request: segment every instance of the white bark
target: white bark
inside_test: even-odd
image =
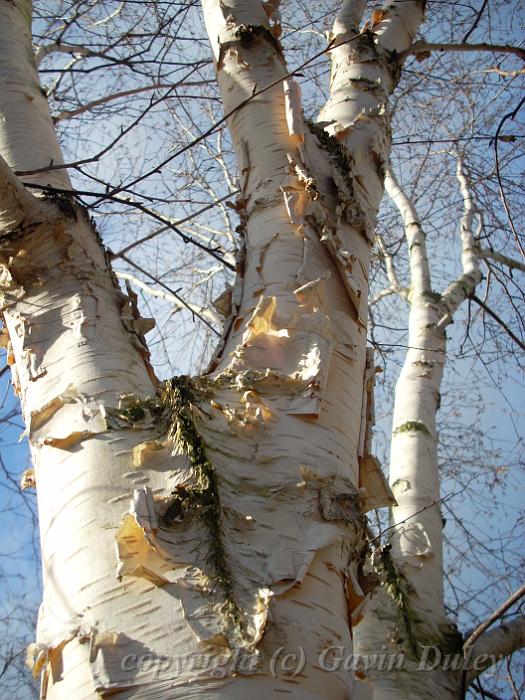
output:
[[[360,24],[367,5],[366,0],[343,0],[342,5],[334,24],[333,32],[335,36],[345,33],[350,32],[355,34],[359,33]]]
[[[411,657],[400,671],[368,673],[368,679],[372,683],[374,700],[431,697],[456,698],[461,682],[458,673],[447,671],[440,665],[431,672],[417,671],[418,661],[422,648],[436,646],[443,654],[453,654],[461,650],[461,638],[445,616],[443,592],[442,518],[439,505],[440,485],[437,454],[438,444],[436,417],[440,401],[440,390],[446,356],[445,329],[461,302],[474,291],[480,279],[478,254],[472,227],[475,210],[462,160],[458,158],[457,173],[464,204],[460,228],[462,276],[448,287],[442,295],[433,292],[424,232],[414,206],[402,190],[391,171],[387,170],[386,189],[398,208],[404,223],[410,262],[410,300],[408,349],[395,393],[389,481],[398,504],[391,509],[391,528],[388,540],[391,549],[385,554],[392,566],[390,571],[383,565],[384,585],[372,595],[364,623],[357,628],[358,650],[364,654],[380,651],[387,637],[387,647],[391,653],[402,652]]]
[[[371,34],[356,48],[344,43],[348,21],[356,22],[359,12],[346,6],[335,27],[337,48],[332,51],[332,94],[319,119],[336,140],[315,131],[319,143],[332,155],[329,160],[302,124],[298,91],[288,78],[284,62],[255,3],[229,1],[226,6],[211,0],[204,3],[205,16],[216,59],[219,81],[227,114],[262,89],[229,120],[244,185],[239,207],[246,237],[245,273],[235,289],[231,329],[213,366],[216,372],[266,372],[265,381],[255,388],[275,417],[274,426],[267,427],[272,439],[264,441],[264,449],[277,478],[275,483],[285,481],[298,461],[325,484],[334,477],[358,486],[357,457],[361,419],[351,402],[364,383],[364,330],[369,242],[383,188],[381,163],[388,161],[389,133],[386,101],[395,84],[397,65],[389,53],[377,48]],[[314,559],[307,573],[330,584],[314,591],[307,576],[302,579],[301,597],[316,613],[316,618],[300,619],[275,595],[271,610],[273,618],[281,620],[279,639],[286,649],[300,642],[307,651],[308,662],[295,687],[316,690],[320,697],[339,697],[343,688],[336,683],[351,684],[349,674],[326,674],[311,661],[313,649],[327,650],[334,636],[323,633],[341,586],[336,579],[329,581]],[[286,404],[280,396],[271,397],[270,386],[301,376],[309,393]],[[347,589],[350,610],[363,597],[355,580],[360,558],[350,553]],[[268,523],[269,530],[279,527],[285,515],[283,507]],[[335,571],[340,565],[326,549],[321,558]],[[338,184],[339,201],[329,194],[329,177]],[[345,631],[339,643],[350,653],[350,639]],[[307,542],[296,539],[291,546],[300,553]],[[416,3],[407,3],[418,20],[422,17]],[[394,21],[399,6],[385,13]],[[258,693],[258,685],[252,682],[251,693]],[[372,93],[368,83],[377,78]],[[382,30],[386,41],[388,20]],[[291,601],[297,593],[290,589]]]
[[[36,644],[32,650],[36,671],[43,669],[43,698],[90,698],[131,682],[139,683],[142,674],[125,672],[120,667],[119,651],[123,654],[148,648],[157,655],[173,652],[171,644],[159,630],[183,618],[171,594],[174,585],[161,589],[139,579],[120,584],[116,579],[115,534],[135,488],[163,486],[163,475],[132,470],[130,458],[134,445],[153,433],[146,425],[133,427],[115,418],[110,432],[108,408],[118,406],[122,394],[145,395],[155,392],[141,336],[145,324],[133,316],[128,299],[115,287],[99,242],[85,214],[69,198],[46,203],[29,195],[10,172],[2,172],[2,194],[9,192],[9,208],[14,197],[24,213],[2,217],[2,315],[9,334],[14,387],[20,394],[32,452],[38,491],[44,590]],[[0,150],[11,168],[25,170],[60,161],[59,149],[39,86],[30,50],[30,2],[20,2],[0,5],[0,39],[4,85],[1,94]],[[40,182],[64,187],[69,183],[64,171],[41,176]]]
[[[265,460],[265,475],[254,473],[251,488],[239,486],[237,499],[253,505],[244,507],[263,528],[253,535],[253,549],[235,557],[252,578],[265,559],[268,573],[260,582],[274,592],[270,609],[273,623],[261,645],[272,650],[305,648],[307,662],[301,674],[294,679],[294,697],[346,698],[353,680],[344,670],[330,674],[319,667],[319,654],[336,641],[351,650],[344,581],[356,580],[360,542],[353,542],[342,515],[324,524],[288,496],[275,510],[255,497],[261,486],[286,494],[294,482],[309,490],[317,482],[322,500],[335,498],[342,502],[358,492],[358,449],[361,409],[353,397],[362,395],[365,339],[361,318],[366,291],[368,243],[337,218],[336,205],[325,193],[330,166],[327,156],[318,149],[303,120],[297,84],[286,76],[285,62],[259,2],[229,2],[227,6],[213,1],[203,3],[226,113],[233,109],[254,92],[284,78],[273,87],[256,96],[229,120],[244,188],[238,203],[244,228],[246,254],[243,271],[234,288],[231,328],[213,365],[215,376],[255,377],[250,384],[253,401],[263,403],[270,417],[253,446],[256,461]],[[209,450],[214,463],[240,478],[248,476],[242,454],[235,462],[231,445],[227,464],[215,446],[220,439],[216,435]],[[251,679],[249,695],[267,697],[274,686],[267,675]],[[288,586],[274,575],[292,555]],[[341,254],[336,264],[335,236],[340,236]],[[228,393],[219,403],[232,405],[234,398]],[[285,531],[287,540],[276,546]],[[352,284],[353,297],[345,290]]]
[[[4,158],[0,155],[0,225],[8,230],[15,230],[24,225],[25,220],[28,218],[28,211],[36,221],[39,215],[44,215],[45,207],[42,207],[38,199],[29,192],[15,175]]]
[[[525,272],[525,263],[505,255],[490,248],[484,248],[479,251],[479,259],[486,260],[488,259],[501,264],[511,269],[516,269]]]
[[[466,675],[466,682],[469,686],[481,673],[501,659],[507,657],[514,652],[525,647],[525,616],[520,616],[515,619],[503,624],[483,634],[474,644],[468,655],[472,661]]]
[[[426,249],[426,242],[420,219],[413,204],[400,187],[389,165],[386,170],[385,188],[389,196],[397,206],[402,217],[405,230],[405,236],[409,250],[410,270],[410,279],[413,295],[419,297],[431,291],[430,271]]]
[[[44,593],[36,640],[30,651],[35,673],[43,672],[43,697],[91,699],[130,688],[118,697],[150,697],[175,684],[170,697],[187,697],[185,683],[199,673],[193,666],[179,673],[176,662],[200,648],[183,615],[176,578],[186,555],[178,551],[175,563],[155,554],[151,540],[165,556],[140,504],[169,494],[188,464],[184,456],[171,456],[171,450],[150,442],[150,450],[136,446],[159,435],[147,411],[126,413],[126,395],[140,399],[156,391],[142,338],[148,323],[135,316],[129,300],[115,285],[99,242],[86,214],[69,197],[40,201],[28,194],[2,160],[0,193],[1,225],[1,308],[10,339],[9,358],[13,371],[13,383],[20,396],[34,463],[40,521]],[[0,95],[0,152],[11,168],[29,170],[60,160],[59,149],[39,87],[30,51],[30,3],[24,0],[0,4],[0,37],[4,85]],[[42,176],[40,182],[65,187],[69,181],[61,170]],[[149,667],[125,666],[130,654],[140,655],[151,653]],[[117,568],[121,575],[139,571],[143,575],[117,580]]]
[[[28,164],[34,169],[63,163],[62,157],[50,118],[46,98],[43,93],[35,71],[35,62],[32,50],[30,30],[31,6],[30,2],[3,2],[1,11],[0,38],[1,111],[0,128],[0,153],[14,171],[29,169]],[[41,183],[61,188],[69,188],[69,179],[64,169],[28,178],[31,182]]]
[[[439,304],[432,297],[424,234],[412,205],[400,189],[392,174],[388,173],[386,181],[387,190],[399,208],[403,218],[410,255],[410,273],[411,277],[408,352],[396,386],[394,410],[389,481],[398,505],[391,509],[390,551],[386,555],[395,569],[383,573],[383,586],[373,593],[364,614],[364,620],[356,629],[358,653],[368,655],[386,650],[392,654],[404,653],[407,657],[403,670],[394,671],[373,670],[366,676],[373,686],[373,700],[431,697],[438,687],[445,697],[452,697],[456,686],[443,675],[418,672],[414,653],[420,643],[430,645],[438,643],[446,625],[443,600],[442,541],[442,521],[439,506],[439,478],[437,468],[437,440],[436,417],[440,395],[440,386],[445,359],[445,333],[436,326],[442,314]],[[396,586],[402,597],[392,601]]]
[[[467,176],[462,158],[458,154],[457,159],[457,175],[464,204],[464,209],[461,221],[461,260],[463,273],[457,280],[453,281],[441,295],[441,303],[446,312],[439,321],[439,327],[444,328],[451,323],[454,313],[464,300],[473,294],[482,277],[479,267],[479,254],[473,229],[473,222],[475,214],[475,208],[470,190]]]
[[[27,217],[21,186],[8,170],[2,186],[2,308],[12,347],[14,382],[20,394],[34,459],[41,526],[44,598],[37,640],[30,653],[35,672],[43,671],[44,698],[91,698],[112,694],[121,698],[271,698],[290,692],[298,700],[344,700],[352,694],[353,677],[343,668],[328,673],[318,662],[323,651],[336,644],[352,652],[348,614],[363,597],[358,581],[365,546],[360,501],[359,446],[368,443],[361,433],[371,412],[369,389],[374,368],[366,366],[365,331],[369,245],[382,189],[382,164],[389,159],[389,128],[386,101],[395,84],[398,65],[387,49],[408,47],[422,10],[417,2],[395,3],[357,49],[339,43],[333,54],[332,96],[322,112],[350,151],[350,158],[318,129],[312,136],[303,122],[298,87],[286,74],[285,63],[261,2],[253,0],[205,0],[204,5],[226,113],[271,83],[229,119],[244,182],[238,206],[244,228],[245,256],[232,297],[232,314],[209,374],[196,383],[197,396],[181,405],[172,384],[173,431],[159,425],[158,400],[145,401],[157,388],[142,338],[149,325],[117,289],[89,219],[70,198],[43,203],[44,215]],[[0,5],[0,38],[6,87],[0,96],[3,115],[0,151],[13,170],[34,170],[60,161],[60,152],[39,86],[29,44],[29,1],[17,0]],[[197,458],[204,448],[215,486],[203,494],[214,500],[198,502]],[[280,652],[305,654],[300,673],[274,673]],[[65,170],[41,175],[39,182],[68,188]],[[347,21],[358,22],[346,8],[335,29],[342,43]],[[172,504],[180,503],[179,517],[169,524],[164,518]],[[136,663],[147,652],[147,665]],[[22,91],[31,85],[31,100]]]
[[[431,626],[438,626],[444,617],[443,598],[441,519],[439,507],[430,505],[439,499],[439,478],[437,470],[437,439],[436,416],[440,398],[440,388],[445,358],[445,334],[436,328],[441,310],[432,298],[430,273],[426,251],[425,237],[418,217],[412,204],[400,188],[392,173],[387,172],[386,189],[402,213],[410,258],[411,302],[407,356],[396,387],[393,422],[390,469],[390,481],[399,506],[392,510],[393,516],[392,524],[399,524],[392,539],[394,561],[399,561],[410,568],[410,581],[417,591],[421,608],[414,611]],[[421,511],[415,520],[414,513]]]

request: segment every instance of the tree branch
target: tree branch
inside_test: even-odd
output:
[[[209,309],[203,308],[189,302],[183,302],[181,298],[172,293],[153,288],[135,276],[121,271],[115,271],[116,276],[120,279],[127,280],[148,294],[155,297],[164,299],[174,306],[173,314],[185,308],[189,310],[200,318],[205,319],[211,323],[220,327],[222,320],[216,313]]]
[[[400,294],[400,291],[390,286],[390,287],[385,288],[379,292],[372,298],[368,302],[370,307],[375,306],[378,302],[387,297],[396,294]],[[401,294],[406,301],[407,298],[406,289]]]
[[[488,698],[491,700],[503,700],[501,697],[481,687],[480,683],[472,682],[472,686],[475,691],[480,694],[482,698]]]
[[[480,638],[485,631],[489,627],[498,619],[516,602],[525,595],[525,584],[524,584],[519,588],[501,605],[496,609],[492,615],[491,615],[472,632],[464,643],[464,648],[472,646],[476,640]]]
[[[483,13],[488,2],[488,0],[483,0],[482,4],[477,14],[475,21],[471,27],[462,39],[462,43],[466,43],[469,37],[477,27]]]
[[[457,155],[457,175],[464,204],[463,213],[461,221],[461,259],[463,274],[448,286],[442,295],[442,302],[445,308],[445,314],[437,325],[443,328],[450,324],[454,314],[461,303],[473,294],[482,278],[479,266],[479,259],[475,236],[472,227],[475,212],[475,208],[469,185],[467,174],[465,170],[462,157]]]
[[[466,671],[466,686],[470,685],[482,672],[494,664],[502,658],[506,657],[525,646],[525,616],[521,616],[507,623],[504,623],[493,630],[482,635],[473,646],[470,658],[474,660],[476,668],[471,668]],[[481,657],[487,657],[483,660]]]
[[[479,257],[482,259],[490,259],[501,264],[506,266],[511,269],[521,270],[519,271],[525,272],[525,263],[521,262],[496,251],[491,248],[484,248],[479,251]]]
[[[217,335],[220,335],[219,331],[198,311],[178,295],[177,291],[172,289],[143,268],[128,258],[124,254],[120,257],[128,264],[136,269],[151,280],[159,285],[164,289],[175,299],[191,312],[193,317],[197,317],[211,330]]]
[[[105,199],[134,208],[146,214],[155,220],[161,223],[181,237],[184,243],[190,243],[211,255],[220,262],[230,269],[235,271],[235,266],[222,256],[223,251],[219,247],[215,248],[208,247],[186,235],[173,223],[171,219],[160,214],[138,201],[129,198],[117,197],[110,192],[102,195],[101,202]],[[35,183],[27,183],[26,181],[25,186],[31,188],[35,188],[43,190],[47,192],[59,194],[67,194],[77,196],[97,196],[98,193],[74,189],[74,191],[40,185]],[[110,253],[111,257],[120,257],[125,259],[122,252],[117,255]]]
[[[496,45],[485,43],[471,44],[463,43],[459,44],[437,43],[430,43],[423,40],[417,41],[404,51],[400,53],[400,58],[403,59],[409,55],[413,55],[424,54],[428,52],[435,51],[462,52],[475,52],[486,51],[494,53],[505,53],[515,55],[525,61],[525,50],[521,48],[509,45]]]
[[[501,326],[509,336],[521,349],[525,351],[525,343],[518,338],[511,330],[507,325],[497,314],[480,299],[476,295],[472,295],[470,298],[475,302]]]
[[[100,57],[104,57],[103,52],[95,52],[92,50],[80,45],[73,45],[57,43],[51,43],[53,44],[41,45],[35,48],[35,60],[37,67],[38,67],[43,59],[47,56],[53,53],[62,53],[71,54],[77,57],[86,57],[91,56]]]
[[[378,233],[376,233],[376,238],[378,245],[379,252],[385,263],[387,276],[390,285],[391,286],[378,294],[374,301],[377,301],[385,296],[392,293],[396,293],[406,300],[408,300],[408,290],[400,284],[393,257],[388,251],[385,244],[382,236]]]
[[[464,661],[461,677],[460,697],[464,698],[468,685],[486,669],[525,645],[525,615],[520,617],[489,632],[485,632],[491,624],[503,616],[505,612],[525,594],[525,583],[516,591],[470,634],[463,645]],[[469,666],[472,658],[473,666]]]
[[[358,32],[362,17],[366,7],[366,0],[343,0],[343,2],[340,10],[336,17],[333,29],[334,36],[340,35],[349,32]]]
[[[119,251],[114,253],[110,253],[110,258],[112,259],[120,257],[128,252],[133,248],[144,243],[165,232],[171,229],[171,225],[166,225],[148,234],[128,245]],[[239,190],[234,190],[223,197],[190,214],[182,219],[173,222],[173,225],[179,226],[196,217],[227,200],[239,193]]]
[[[403,59],[402,55],[414,39],[423,18],[425,3],[421,0],[395,0],[391,3],[385,2],[379,13],[376,24],[373,12],[371,17],[372,31],[376,34],[378,44],[385,49],[397,51],[401,64]]]
[[[495,73],[503,77],[508,77],[512,78],[525,74],[525,68],[510,71],[504,70],[498,67],[491,68],[485,69],[484,73]]]
[[[183,80],[176,83],[168,84],[156,82],[152,84],[110,94],[84,104],[77,108],[72,110],[65,110],[52,117],[54,123],[56,123],[79,115],[111,101],[158,89],[165,89],[172,90],[177,87],[189,87],[200,86],[210,84],[211,81],[190,81],[185,83]],[[208,96],[207,99],[213,99]]]
[[[431,275],[427,256],[425,235],[422,228],[420,220],[413,204],[401,188],[389,165],[386,170],[385,183],[385,189],[397,207],[402,217],[409,251],[410,273],[410,282],[417,296],[431,291]]]
[[[509,118],[514,120],[520,109],[525,103],[525,97],[523,97],[513,111],[508,113],[503,116],[496,130],[494,138],[494,151],[496,172],[501,199],[505,209],[509,223],[517,244],[524,258],[525,258],[525,251],[520,239],[518,232],[516,229],[504,189],[501,177],[499,161],[498,148],[499,134],[504,124]]]

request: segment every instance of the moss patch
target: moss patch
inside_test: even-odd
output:
[[[426,291],[422,293],[422,296],[430,301],[437,302],[437,303],[441,302],[441,296],[439,293],[431,291]]]
[[[393,435],[395,436],[402,433],[411,432],[421,432],[430,435],[430,432],[424,423],[420,421],[407,421],[398,427],[393,431]]]
[[[409,603],[409,592],[411,592],[410,586],[403,575],[398,571],[391,557],[391,545],[384,545],[380,551],[380,555],[377,567],[384,577],[383,586],[394,604],[398,612],[398,624],[405,632],[408,648],[415,658],[419,660],[419,652],[414,627],[418,620]],[[405,642],[404,637],[397,640],[400,643]]]
[[[233,577],[228,561],[222,526],[220,494],[217,475],[206,453],[203,440],[196,427],[192,407],[197,401],[197,391],[194,383],[189,376],[180,376],[167,381],[161,394],[161,407],[167,412],[168,424],[168,435],[173,439],[180,450],[187,454],[194,473],[195,485],[188,488],[179,488],[174,491],[167,509],[161,519],[162,525],[169,526],[174,522],[182,520],[188,511],[194,512],[208,532],[209,563],[213,573],[210,577],[217,585],[224,599],[224,615],[243,632],[241,613],[234,596]]]
[[[353,160],[346,147],[334,136],[328,134],[322,126],[309,119],[305,120],[309,129],[317,138],[322,149],[326,151],[342,177],[350,197],[354,196],[354,188],[352,174]]]

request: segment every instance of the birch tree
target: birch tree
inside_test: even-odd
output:
[[[27,657],[45,698],[142,697],[265,698],[287,693],[301,699],[358,697],[362,691],[346,667],[330,668],[319,659],[336,645],[351,655],[352,637],[383,646],[391,637],[377,622],[399,614],[391,605],[405,606],[417,621],[417,639],[409,630],[400,649],[408,653],[412,644],[462,645],[444,612],[435,416],[445,348],[444,330],[462,300],[473,293],[480,277],[467,181],[459,168],[466,208],[462,228],[464,277],[434,300],[420,225],[388,167],[391,144],[391,100],[407,55],[440,47],[414,43],[425,9],[420,1],[396,2],[364,17],[366,2],[343,2],[324,50],[332,63],[328,98],[315,119],[305,121],[296,71],[288,68],[282,42],[279,3],[204,0],[202,6],[225,117],[238,164],[239,192],[232,207],[240,220],[235,262],[212,242],[191,238],[203,252],[236,271],[235,281],[218,306],[225,322],[208,369],[198,377],[156,378],[145,337],[153,322],[141,316],[130,285],[124,294],[117,279],[135,283],[138,277],[112,270],[112,259],[68,175],[31,50],[31,7],[27,0],[0,3],[0,59],[6,79],[0,100],[2,308],[13,385],[20,398],[34,465],[24,482],[37,488],[44,588],[36,639]],[[371,449],[373,355],[366,347],[369,265],[385,174],[388,187],[406,219],[411,269],[411,335],[409,352],[396,397],[390,491]],[[371,676],[373,697],[455,697],[471,679],[456,673],[417,674],[411,661],[402,674]],[[404,586],[405,559],[426,559],[394,602],[379,593],[367,596],[376,577],[370,571],[370,554],[386,554],[371,542],[365,512],[395,502],[393,551],[379,576],[386,591]],[[105,190],[111,202],[132,206],[181,234],[169,218],[136,201],[136,187],[148,174]],[[523,644],[523,624],[498,632],[498,653],[508,654]],[[79,57],[102,53],[57,41],[36,51],[38,61],[53,51]],[[218,316],[186,303],[186,307],[212,326]],[[403,387],[416,381],[421,401],[408,401]],[[178,295],[164,284],[163,293],[172,303]],[[402,475],[397,455],[410,454]],[[169,155],[151,173],[174,163]],[[491,644],[489,635],[478,638],[484,650]],[[129,263],[125,247],[118,258]]]
[[[373,698],[432,697],[438,688],[452,698],[465,693],[468,686],[492,662],[488,659],[518,648],[523,642],[525,620],[522,616],[492,632],[483,642],[484,653],[492,649],[479,668],[453,668],[434,663],[437,655],[435,651],[430,662],[422,665],[419,649],[425,639],[428,647],[433,639],[441,639],[438,653],[453,659],[455,655],[476,654],[477,635],[469,635],[466,642],[446,613],[443,584],[443,518],[440,506],[441,498],[436,417],[440,405],[442,376],[446,358],[446,331],[461,303],[473,296],[482,279],[480,261],[484,255],[474,231],[474,222],[480,215],[474,204],[462,158],[457,155],[457,173],[464,209],[460,224],[462,274],[439,294],[433,287],[424,229],[413,203],[401,188],[391,169],[387,168],[385,180],[386,190],[400,212],[404,225],[409,258],[410,285],[401,287],[393,259],[388,259],[389,278],[392,288],[410,304],[408,349],[395,392],[389,478],[397,504],[391,509],[390,532],[384,545],[375,552],[378,567],[382,570],[384,584],[368,598],[362,624],[356,628],[357,646],[363,654],[378,653],[388,641],[393,649],[400,646],[411,649],[413,657],[411,667],[374,670],[367,675],[372,680]],[[414,673],[413,669],[426,667],[427,673]],[[512,266],[520,268],[520,261],[509,261]],[[380,239],[383,255],[387,255],[384,242]]]

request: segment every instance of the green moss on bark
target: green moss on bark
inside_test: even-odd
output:
[[[408,421],[397,427],[393,432],[394,437],[395,436],[402,433],[411,432],[421,432],[431,436],[430,432],[424,423],[420,421]]]
[[[352,174],[353,160],[345,145],[340,142],[336,137],[331,135],[320,125],[307,118],[306,124],[311,132],[316,136],[322,149],[326,151],[342,177],[348,192],[348,196],[354,197],[354,188]]]
[[[241,612],[234,596],[233,575],[228,561],[222,525],[221,505],[218,478],[214,468],[206,453],[203,440],[196,427],[192,408],[197,402],[197,389],[189,376],[180,376],[167,381],[161,394],[161,406],[167,412],[168,424],[168,434],[188,457],[194,473],[195,483],[191,487],[175,489],[167,509],[161,519],[161,524],[168,526],[183,519],[185,514],[190,511],[196,514],[208,533],[209,563],[213,573],[209,577],[218,587],[224,599],[224,612],[229,621],[239,628],[242,634],[243,628]]]
[[[383,586],[389,596],[393,602],[398,612],[399,619],[398,620],[399,625],[404,631],[406,638],[408,649],[415,658],[419,660],[419,651],[414,627],[417,622],[417,618],[410,605],[409,600],[410,587],[404,576],[399,572],[392,559],[391,554],[391,545],[386,545],[381,548],[378,562],[376,566],[383,577]],[[402,638],[397,641],[402,644],[405,640]]]

